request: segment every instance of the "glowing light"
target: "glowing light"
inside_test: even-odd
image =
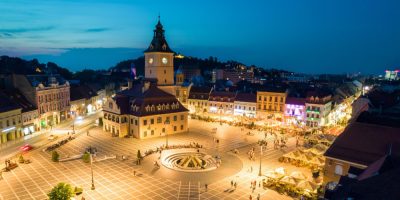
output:
[[[10,131],[15,129],[15,127],[12,127],[8,128],[2,130],[3,133],[6,132]]]

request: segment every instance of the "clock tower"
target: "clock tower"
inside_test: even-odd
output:
[[[165,38],[163,26],[161,23],[159,17],[154,33],[151,43],[148,48],[144,51],[145,57],[145,78],[157,79],[157,86],[170,86],[174,85],[174,73],[173,56],[174,52],[170,49],[167,42]]]

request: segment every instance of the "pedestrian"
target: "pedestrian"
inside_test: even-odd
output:
[[[237,187],[237,183],[235,181],[234,186],[235,190]]]
[[[232,179],[231,181],[231,188],[232,188],[234,184]]]
[[[251,165],[251,170],[250,170],[252,174],[253,170],[253,167]]]
[[[257,199],[258,200],[260,200],[260,194],[258,192]]]
[[[259,189],[261,186],[261,182],[260,180],[258,186],[259,184]]]
[[[250,200],[252,200],[252,196],[250,194],[249,199]]]
[[[205,191],[209,190],[208,189],[208,184],[205,184]]]
[[[134,169],[133,173],[135,177],[136,175],[136,171]]]
[[[89,131],[87,131],[87,136],[89,136]]]

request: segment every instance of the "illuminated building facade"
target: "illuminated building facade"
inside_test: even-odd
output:
[[[256,117],[256,110],[257,102],[257,98],[256,94],[246,93],[238,93],[234,101],[234,115],[237,116],[241,116],[253,118]]]
[[[282,88],[269,88],[271,89],[266,89],[257,91],[257,113],[260,117],[273,116],[280,118],[283,117],[284,109],[287,96],[287,90]]]
[[[305,98],[289,97],[286,99],[284,115],[287,119],[287,121],[295,123],[296,122],[305,122],[306,113],[305,104]]]
[[[234,113],[234,103],[236,95],[236,93],[232,92],[220,91],[222,92],[216,91],[212,91],[210,94],[208,102],[209,106],[209,113],[219,114],[222,115],[233,115]]]
[[[332,108],[332,95],[328,94],[319,94],[316,92],[309,92],[306,99],[306,125],[313,128],[322,126],[326,125],[329,121],[328,116]]]
[[[103,130],[109,132],[114,136],[121,137],[133,137],[143,139],[164,136],[167,134],[172,134],[184,132],[188,131],[188,110],[177,100],[175,96],[168,93],[160,89],[154,84],[147,82],[135,85],[118,93],[112,98],[107,99],[107,102],[103,108],[104,117],[103,118]]]

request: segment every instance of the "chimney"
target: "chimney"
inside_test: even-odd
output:
[[[149,82],[144,82],[142,90],[142,93],[146,92],[149,88],[151,83]]]
[[[133,81],[130,79],[128,79],[128,89],[131,89],[133,85]]]

